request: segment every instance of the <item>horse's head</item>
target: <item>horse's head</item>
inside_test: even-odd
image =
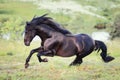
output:
[[[26,22],[25,31],[24,40],[24,44],[27,46],[29,46],[31,42],[36,35],[36,30],[35,29],[36,25],[30,22]]]
[[[26,46],[29,46],[34,37],[37,35],[36,29],[38,26],[39,24],[39,30],[41,27],[40,26],[42,23],[43,25],[45,21],[46,23],[47,19],[51,19],[48,17],[44,17],[48,14],[45,14],[39,17],[35,17],[35,15],[32,20],[30,22],[26,22],[25,30],[24,43]]]

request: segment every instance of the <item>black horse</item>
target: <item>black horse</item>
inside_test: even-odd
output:
[[[102,50],[101,55],[102,58],[104,62],[109,62],[113,60],[114,58],[110,56],[107,56],[107,48],[105,44],[101,41],[97,41],[92,39],[92,38],[85,34],[69,35],[64,35],[66,34],[70,34],[70,32],[66,30],[64,31],[68,33],[64,33],[63,35],[64,29],[63,32],[61,32],[62,30],[61,31],[58,27],[58,30],[53,28],[56,26],[54,24],[54,27],[51,27],[53,25],[47,23],[48,17],[41,17],[43,18],[38,18],[34,19],[30,22],[28,22],[26,23],[25,32],[24,42],[26,46],[29,46],[31,41],[32,41],[33,38],[37,35],[42,39],[44,36],[45,38],[45,40],[43,40],[42,49],[38,50],[38,55],[37,55],[40,62],[42,61],[44,62],[48,61],[45,59],[41,59],[40,55],[41,57],[42,55],[49,56],[53,55],[51,56],[57,55],[55,56],[69,57],[75,55],[76,55],[76,59],[69,65],[74,65],[81,64],[82,62],[82,58],[83,58],[88,55],[95,50],[100,50],[100,49]],[[26,60],[25,66],[26,68],[30,65],[28,63],[31,56],[31,52],[30,54]],[[41,21],[37,21],[39,20],[41,19]],[[52,25],[50,26],[48,25]]]

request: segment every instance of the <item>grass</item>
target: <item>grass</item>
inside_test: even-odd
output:
[[[108,48],[108,52],[111,52],[110,56],[111,55],[115,57],[115,60],[109,63],[103,63],[98,53],[94,52],[88,56],[84,58],[84,62],[79,66],[69,67],[68,65],[74,60],[75,56],[69,58],[55,57],[48,57],[49,62],[47,63],[39,63],[37,59],[36,55],[33,55],[30,62],[30,67],[27,69],[24,68],[24,64],[25,60],[28,55],[30,50],[34,48],[39,46],[38,42],[32,42],[30,47],[28,47],[24,46],[23,41],[22,42],[20,41],[12,42],[14,41],[6,41],[0,40],[1,47],[0,48],[0,80],[118,80],[120,77],[119,78],[120,72],[120,61],[119,63],[120,56],[119,52],[120,48],[118,44],[119,44],[119,40],[111,41],[112,45],[109,43],[107,43]],[[11,52],[13,54],[7,54]]]

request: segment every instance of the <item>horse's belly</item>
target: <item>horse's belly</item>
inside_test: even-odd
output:
[[[70,53],[66,52],[68,53],[60,52],[56,54],[58,55],[56,56],[66,57],[70,57],[75,55],[76,54]]]
[[[56,55],[58,56],[65,57],[70,57],[76,55],[72,53],[68,53],[58,52],[60,53]]]
[[[59,56],[66,57],[70,57],[76,54],[76,47],[70,45],[65,47],[64,47],[61,49],[57,51],[57,55]]]

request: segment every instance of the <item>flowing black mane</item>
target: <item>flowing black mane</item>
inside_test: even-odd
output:
[[[38,25],[43,24],[45,24],[59,32],[63,34],[71,34],[71,32],[70,32],[64,28],[59,24],[56,22],[50,17],[47,17],[45,16],[49,14],[45,14],[39,17],[34,17],[31,21],[31,23],[34,23]]]

